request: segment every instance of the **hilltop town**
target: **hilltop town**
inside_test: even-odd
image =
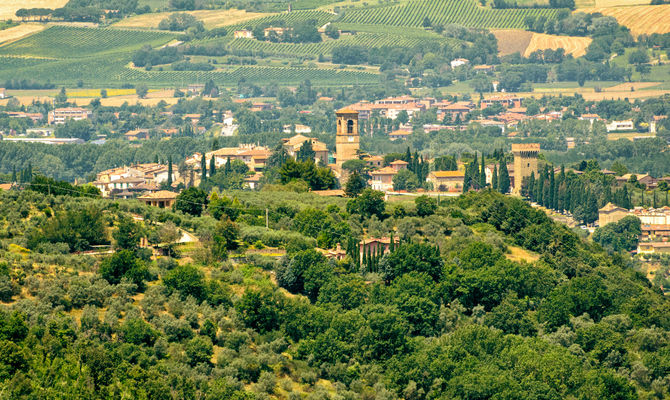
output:
[[[664,0],[25,0],[0,4],[0,399],[186,399],[199,400],[670,399],[670,1]]]

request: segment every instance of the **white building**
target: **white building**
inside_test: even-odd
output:
[[[452,68],[456,68],[467,64],[469,63],[469,60],[462,58],[458,58],[451,61],[450,64]]]
[[[607,124],[606,123],[606,128],[607,132],[618,131],[631,131],[635,129],[634,125],[632,120],[627,120],[625,121],[613,121]]]

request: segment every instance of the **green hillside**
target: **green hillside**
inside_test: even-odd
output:
[[[523,21],[527,15],[551,17],[555,17],[559,10],[553,9],[492,9],[479,6],[475,0],[412,0],[399,4],[360,8],[345,11],[339,20],[340,22],[370,24],[380,24],[394,26],[421,26],[427,16],[432,24],[457,24],[477,28],[520,29],[525,28]]]
[[[130,67],[125,53],[114,56],[109,55],[73,60],[61,60],[57,61],[43,60],[39,63],[17,69],[11,68],[0,68],[0,81],[11,79],[23,79],[30,80],[36,77],[47,77],[52,83],[71,85],[82,79],[86,85],[104,85],[119,86],[123,84],[145,83],[151,86],[173,87],[176,83],[183,84],[206,82],[211,79],[219,85],[234,86],[243,78],[257,84],[281,83],[286,84],[297,84],[307,79],[325,86],[334,85],[369,84],[378,82],[378,77],[375,73],[346,70],[288,67],[252,66],[225,66],[222,70],[206,71],[163,71],[155,70],[149,71]],[[26,59],[26,63],[36,63],[36,59]],[[17,60],[14,58],[3,57],[0,61],[9,60]]]

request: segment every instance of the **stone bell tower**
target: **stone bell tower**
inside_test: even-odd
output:
[[[337,121],[336,144],[336,164],[339,168],[346,161],[358,158],[359,145],[360,139],[358,129],[358,111],[345,108],[336,112]]]

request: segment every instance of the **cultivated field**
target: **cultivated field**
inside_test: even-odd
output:
[[[592,39],[588,37],[581,37],[561,36],[537,33],[533,33],[530,41],[523,55],[527,57],[535,51],[540,50],[551,49],[555,50],[559,48],[563,48],[566,54],[571,54],[575,57],[580,57],[586,54],[586,49],[591,43]]]
[[[504,56],[505,55],[516,53],[524,54],[530,43],[533,33],[528,31],[520,30],[492,30],[491,32],[493,33],[498,41],[499,54]]]
[[[146,44],[157,45],[165,44],[174,38],[173,34],[158,32],[137,31],[110,29],[84,28],[55,25],[46,30],[4,46],[0,47],[0,54],[7,55],[23,55],[41,57],[66,58],[87,57],[95,54],[125,52],[137,49]]]
[[[598,12],[610,16],[615,17],[619,23],[629,28],[634,36],[642,34],[663,33],[670,32],[670,3],[663,5],[656,5],[609,7],[598,7],[578,9],[578,11],[592,13]]]
[[[411,47],[427,41],[437,41],[441,43],[451,43],[456,45],[458,41],[419,29],[409,29],[401,34],[388,32],[384,33],[378,32],[360,32],[355,35],[344,35],[336,40],[328,39],[318,43],[303,43],[299,44],[287,43],[275,43],[250,39],[234,39],[227,44],[230,49],[241,49],[253,51],[261,51],[266,54],[294,56],[306,56],[310,55],[316,57],[320,54],[331,54],[335,47],[346,45],[357,45],[370,48],[377,48],[387,46],[396,46]]]
[[[481,28],[520,29],[524,27],[524,18],[529,15],[538,16],[542,15],[551,18],[555,17],[558,11],[557,9],[493,9],[480,7],[475,0],[412,0],[398,4],[376,7],[360,8],[347,10],[340,22],[368,24],[378,24],[394,26],[421,26],[425,17],[429,18],[432,24],[446,24],[455,23],[470,27]]]
[[[602,89],[607,92],[624,92],[634,90],[632,91],[638,90],[645,89],[657,86],[661,84],[661,82],[630,82],[624,83],[610,87]]]
[[[203,22],[206,28],[210,29],[214,27],[226,26],[243,23],[247,21],[269,15],[264,13],[245,12],[244,10],[231,9],[227,10],[203,10],[191,11],[187,12]],[[155,13],[139,15],[127,18],[113,25],[114,27],[135,28],[157,28],[160,22],[171,14],[171,12],[163,12],[161,13]]]
[[[0,45],[5,44],[9,42],[14,41],[33,34],[41,31],[45,29],[45,25],[36,23],[26,23],[6,29],[0,31]]]
[[[12,19],[16,19],[15,12],[21,8],[59,8],[64,6],[69,0],[0,0],[0,20]]]

